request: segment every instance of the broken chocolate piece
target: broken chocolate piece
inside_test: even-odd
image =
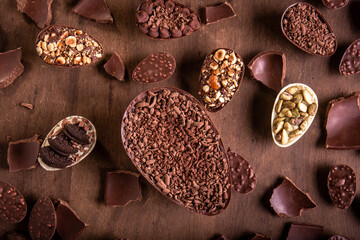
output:
[[[105,202],[106,206],[124,206],[128,205],[131,201],[139,201],[142,199],[142,195],[140,183],[139,178],[139,174],[128,171],[110,171],[112,172],[107,172],[105,186]]]
[[[9,184],[5,182],[0,181],[0,219],[6,222],[11,223],[17,223],[21,221],[25,218],[27,211],[27,205],[25,199],[21,194],[19,191]]]
[[[356,178],[355,173],[352,168],[346,165],[337,165],[332,168],[328,174],[327,183],[328,188],[331,199],[335,205],[339,208],[343,209],[347,209],[351,204],[354,199],[356,191]]]
[[[0,89],[7,87],[13,83],[16,78],[20,76],[23,72],[24,71],[24,67],[21,62],[22,51],[21,47],[14,50],[11,50],[7,52],[1,53],[0,54]]]
[[[271,240],[271,238],[263,235],[261,234],[255,233],[255,236],[250,239],[253,240]]]
[[[270,51],[266,51],[260,53],[253,58],[250,62],[248,66],[251,72],[253,77],[267,87],[277,92],[281,90],[283,86],[283,81],[285,77],[286,73],[286,59],[285,54],[281,52]]]
[[[25,14],[29,17],[36,23],[39,28],[43,28],[48,25],[50,24],[52,17],[51,7],[53,0],[35,0],[37,1],[31,0],[17,0],[17,6],[18,10]]]
[[[26,139],[19,140],[14,142],[9,142],[7,157],[7,161],[9,166],[9,171],[12,172],[17,172],[17,171],[30,169],[36,167],[37,161],[40,145],[39,135],[36,134],[34,137]]]
[[[237,16],[229,2],[226,2],[222,3],[222,4],[214,6],[209,6],[205,7],[205,12],[206,24],[210,24],[219,22],[219,21],[233,17]]]
[[[132,76],[133,80],[140,82],[151,83],[166,80],[172,76],[175,71],[176,66],[176,62],[174,58],[170,53],[162,52],[158,52],[150,55],[140,62],[134,70]]]
[[[55,232],[56,228],[56,215],[54,206],[50,198],[46,197],[41,197],[34,206],[30,214],[29,221],[29,233],[32,240],[36,239],[41,240],[50,240],[53,236]]]
[[[6,240],[30,240],[27,237],[20,233],[12,231],[12,232],[7,233],[6,238]]]
[[[33,105],[29,103],[21,103],[21,107],[22,106],[31,110],[33,110]]]
[[[360,72],[360,39],[359,39],[350,44],[350,45],[345,52],[342,58],[339,66],[339,70],[341,74],[346,75],[350,75],[355,74]]]
[[[62,239],[74,239],[80,236],[83,231],[88,227],[88,224],[84,223],[80,218],[77,213],[73,210],[67,202],[60,199],[59,200],[59,205],[58,205],[56,210],[57,222],[57,226],[56,230]]]
[[[289,230],[286,240],[317,240],[322,239],[322,234],[324,227],[322,226],[299,224],[292,223]]]
[[[72,140],[80,144],[86,145],[89,144],[89,140],[90,138],[87,134],[83,127],[81,127],[77,124],[66,124],[63,130],[64,134]]]
[[[230,148],[227,153],[231,168],[231,181],[232,189],[240,193],[245,194],[252,191],[255,188],[256,184],[256,177],[255,173],[249,163],[242,157],[238,154],[230,151]]]
[[[114,53],[108,61],[104,64],[104,68],[106,72],[116,78],[120,81],[124,81],[125,73],[125,66],[120,56],[115,51]]]
[[[46,147],[41,147],[39,153],[40,151],[39,156],[41,158],[42,162],[51,167],[56,168],[64,168],[72,164],[72,160],[70,156],[68,155],[66,156],[59,154],[52,149],[52,148],[48,146]]]
[[[323,3],[325,7],[332,9],[340,9],[346,6],[349,2],[349,0],[322,0]]]
[[[61,133],[51,138],[49,138],[48,141],[50,146],[53,150],[61,155],[65,156],[69,156],[70,154],[74,154],[78,151],[77,150],[75,147],[73,147],[69,139],[65,138],[67,137],[62,133]]]
[[[352,149],[356,150],[360,149],[360,132],[356,130],[360,128],[360,109],[359,100],[360,92],[354,92],[349,96],[345,97],[341,97],[337,99],[331,100],[328,105],[325,123],[326,131],[327,134],[325,147],[331,149]]]
[[[76,6],[72,9],[72,11],[84,17],[95,20],[96,22],[103,23],[113,23],[113,19],[111,15],[110,11],[107,5],[106,0],[80,0]]]
[[[273,193],[270,199],[271,206],[279,217],[286,217],[284,216],[291,217],[300,216],[303,210],[311,209],[316,207],[316,205],[310,197],[309,194],[305,193],[298,188],[290,179],[286,177],[283,181],[278,187],[273,190]]]
[[[337,235],[331,237],[327,240],[351,240],[343,236]]]

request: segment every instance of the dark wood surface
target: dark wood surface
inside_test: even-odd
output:
[[[253,232],[263,233],[275,239],[285,238],[290,221],[325,226],[324,240],[333,234],[341,234],[353,239],[360,239],[360,193],[348,210],[341,210],[332,205],[326,189],[326,177],[331,167],[336,164],[346,164],[352,167],[360,179],[360,151],[345,151],[324,149],[325,137],[324,120],[326,107],[329,100],[360,90],[360,75],[345,77],[338,73],[338,66],[342,54],[349,44],[360,36],[360,2],[354,1],[341,10],[329,10],[322,6],[321,1],[307,1],[320,9],[337,35],[338,49],[334,55],[326,58],[309,55],[293,46],[281,33],[280,19],[284,9],[295,1],[272,1],[266,0],[230,1],[238,16],[212,25],[202,25],[200,30],[189,37],[168,41],[157,41],[146,38],[135,26],[134,12],[140,1],[107,0],[116,24],[99,24],[70,12],[77,0],[55,0],[53,4],[53,23],[72,26],[85,30],[100,41],[104,45],[107,60],[114,51],[121,55],[129,73],[125,82],[119,82],[104,73],[103,61],[91,66],[74,69],[56,68],[43,63],[36,53],[33,43],[40,29],[24,15],[17,11],[15,0],[1,1],[0,16],[0,51],[2,52],[22,46],[25,71],[9,88],[0,90],[0,180],[10,182],[26,197],[30,211],[36,200],[42,196],[65,199],[90,226],[79,239],[114,239],[121,236],[131,239],[213,239],[220,233],[226,234],[230,239],[246,239]],[[311,127],[304,137],[289,148],[279,148],[272,141],[270,127],[270,116],[275,94],[251,78],[248,68],[238,93],[229,104],[218,113],[210,114],[221,135],[225,146],[240,154],[250,162],[256,172],[258,181],[256,189],[247,195],[234,194],[228,208],[222,214],[212,217],[202,216],[186,210],[165,198],[142,178],[143,200],[122,208],[105,207],[103,199],[104,193],[104,178],[106,171],[117,169],[137,171],[124,151],[120,136],[120,126],[122,115],[129,102],[142,91],[157,86],[172,86],[181,88],[197,96],[198,78],[202,62],[206,54],[218,47],[232,48],[239,53],[247,64],[257,53],[267,50],[283,51],[287,58],[286,83],[302,82],[308,85],[317,93],[319,100],[319,111]],[[67,116],[77,114],[87,117],[95,124],[98,134],[98,142],[93,152],[81,163],[71,168],[56,172],[47,172],[40,167],[30,170],[9,174],[6,159],[7,145],[6,136],[11,135],[14,140],[30,137],[37,133],[44,137],[57,122]],[[269,206],[269,193],[284,176],[289,177],[300,188],[309,193],[318,206],[314,209],[303,212],[302,217],[288,218],[277,217]],[[157,51],[167,51],[174,55],[177,62],[177,68],[173,77],[167,81],[153,84],[140,84],[128,77],[137,64],[146,56]],[[185,4],[201,14],[204,6],[220,2],[211,0],[206,1],[184,0]],[[0,223],[0,236],[11,229],[26,230],[28,217],[22,223],[15,225]],[[19,106],[23,101],[35,104],[32,111]]]

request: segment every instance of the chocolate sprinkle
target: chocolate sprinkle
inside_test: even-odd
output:
[[[21,47],[14,50],[8,51],[9,52],[0,53],[0,89],[7,87],[13,83],[16,78],[20,76],[23,72],[24,71],[24,67],[21,63],[22,49]]]
[[[350,75],[355,74],[360,72],[360,39],[359,39],[350,44],[350,45],[345,52],[342,58],[339,66],[339,70],[341,74],[346,75]]]
[[[39,28],[44,28],[45,26],[49,25],[52,19],[52,16],[51,7],[53,0],[17,0],[17,6],[18,10],[25,14],[29,17],[36,23]]]
[[[125,66],[120,56],[120,55],[115,52],[114,53],[108,61],[104,64],[104,68],[106,72],[116,78],[120,81],[124,81],[125,73]]]
[[[0,219],[6,222],[11,223],[17,223],[21,221],[25,218],[27,211],[27,205],[25,199],[21,194],[21,193],[8,183],[0,181]]]
[[[205,12],[206,24],[210,24],[219,22],[219,21],[233,17],[237,16],[229,2],[224,2],[224,3],[217,5],[213,6],[209,6],[205,7]]]
[[[74,7],[72,11],[82,16],[90,19],[94,19],[96,22],[103,23],[113,23],[113,19],[111,15],[110,11],[107,5],[106,0],[80,0],[76,6]]]

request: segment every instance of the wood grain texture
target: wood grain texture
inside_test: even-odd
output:
[[[135,26],[135,9],[141,0],[106,0],[114,18],[115,24],[100,24],[70,12],[77,0],[54,0],[52,23],[67,25],[83,29],[103,43],[107,61],[114,51],[120,54],[130,74],[138,63],[145,57],[157,51],[166,51],[171,53],[177,61],[177,68],[173,77],[163,83],[143,84],[131,80],[127,74],[126,82],[120,82],[106,74],[102,67],[105,60],[94,65],[75,69],[56,68],[43,63],[36,54],[34,43],[39,28],[16,9],[16,1],[4,0],[0,9],[0,51],[4,52],[22,46],[25,71],[12,85],[0,91],[0,180],[10,182],[27,198],[30,211],[37,200],[44,195],[54,199],[60,198],[67,201],[89,225],[79,239],[114,239],[120,237],[132,239],[213,239],[220,233],[225,234],[231,239],[245,239],[254,231],[270,236],[274,239],[285,238],[290,221],[325,226],[324,240],[334,234],[344,235],[351,239],[359,239],[360,209],[359,189],[356,199],[348,210],[341,210],[332,205],[326,189],[326,176],[334,164],[346,164],[352,167],[360,179],[360,151],[328,150],[324,148],[325,138],[324,120],[326,107],[329,100],[360,90],[359,74],[347,77],[338,73],[338,65],[342,55],[349,44],[359,37],[360,30],[359,19],[360,4],[355,0],[341,10],[330,10],[321,5],[321,1],[308,1],[320,10],[328,20],[338,39],[338,49],[333,56],[327,58],[309,55],[293,46],[281,33],[280,21],[283,11],[295,1],[272,1],[264,0],[242,1],[230,1],[238,16],[212,25],[202,25],[200,30],[188,37],[167,41],[157,41],[146,38]],[[236,50],[247,64],[257,53],[267,50],[283,51],[287,58],[287,70],[285,83],[301,82],[307,84],[317,93],[319,101],[319,111],[310,129],[297,143],[286,149],[279,148],[273,143],[270,130],[270,117],[275,94],[250,77],[248,68],[238,93],[222,111],[210,115],[219,131],[225,146],[240,154],[249,161],[257,174],[258,182],[256,189],[247,195],[234,194],[231,203],[225,212],[213,217],[202,216],[186,210],[168,200],[142,178],[143,200],[122,208],[105,207],[103,199],[105,176],[106,171],[118,169],[136,171],[121,145],[120,128],[122,115],[130,101],[143,90],[158,86],[172,86],[181,88],[197,96],[199,74],[202,62],[207,53],[220,46]],[[98,142],[93,152],[81,163],[71,168],[56,172],[47,172],[41,168],[9,174],[6,159],[7,144],[6,136],[11,135],[14,140],[31,137],[38,132],[43,138],[58,121],[69,115],[82,115],[93,121],[98,133]],[[318,206],[295,218],[278,218],[269,206],[268,199],[272,189],[284,175],[288,177],[300,188],[309,193]],[[201,14],[204,6],[220,2],[213,0],[182,0],[184,4]],[[15,225],[0,223],[0,237],[12,229],[27,230],[28,216],[22,223]],[[35,108],[31,111],[20,106],[22,102],[32,103]]]

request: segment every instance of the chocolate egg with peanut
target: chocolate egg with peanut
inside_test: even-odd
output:
[[[208,111],[215,112],[220,110],[230,101],[237,91],[243,78],[245,69],[243,61],[239,54],[230,49],[220,48],[213,51],[205,57],[202,67],[200,77],[200,86],[199,95],[205,107]]]

